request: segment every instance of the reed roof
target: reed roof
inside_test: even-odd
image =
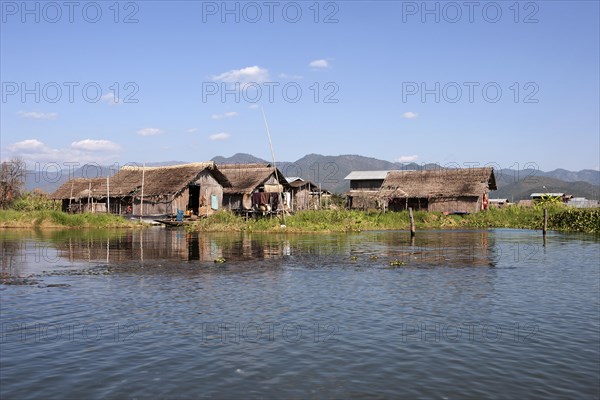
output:
[[[269,164],[220,164],[218,167],[232,185],[224,189],[224,193],[231,194],[250,194],[267,181],[276,170]],[[278,182],[285,187],[289,187],[289,184],[281,172],[277,169]]]
[[[466,168],[464,169],[447,169],[412,171],[390,171],[385,179],[379,192],[379,197],[392,198],[425,198],[471,196],[479,196],[488,191],[497,189],[493,168]]]
[[[230,183],[222,172],[218,170],[213,162],[202,162],[177,165],[171,166],[151,167],[124,166],[114,175],[109,178],[108,183],[111,197],[127,196],[134,193],[141,194],[142,180],[143,174],[144,188],[144,196],[172,195],[181,192],[190,184],[194,182],[203,171],[208,169],[216,180],[224,187],[229,187]],[[87,197],[87,191],[83,197],[78,195],[83,191],[91,188],[92,197],[107,197],[107,179],[104,177],[91,179],[81,178],[72,179],[60,186],[51,197],[55,199],[62,199]]]

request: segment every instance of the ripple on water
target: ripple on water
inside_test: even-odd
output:
[[[96,237],[61,236],[53,242],[61,262],[43,265],[53,273],[39,273],[40,265],[18,264],[18,275],[36,274],[37,286],[2,286],[2,361],[0,379],[1,398],[30,398],[41,392],[48,398],[81,397],[114,398],[179,397],[394,398],[598,398],[600,370],[599,333],[600,282],[597,237],[550,234],[545,248],[538,247],[538,234],[528,231],[419,232],[414,247],[404,232],[383,232],[348,235],[191,235],[155,230]],[[390,260],[406,260],[406,265],[389,269]],[[216,267],[213,259],[223,257],[228,261]]]

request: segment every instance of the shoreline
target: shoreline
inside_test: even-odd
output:
[[[408,212],[404,211],[386,213],[350,210],[311,210],[297,213],[286,217],[286,226],[282,226],[279,218],[261,218],[246,220],[230,212],[222,211],[185,227],[186,232],[216,232],[297,233],[345,233],[367,231],[409,231],[410,227]],[[415,211],[415,230],[459,230],[496,229],[500,228],[542,230],[543,210],[530,208],[513,207],[504,209],[493,209],[469,215],[447,215],[437,212]],[[0,210],[0,230],[29,229],[75,230],[102,229],[137,229],[150,227],[138,221],[127,220],[120,216],[103,214],[68,214],[58,211],[48,211],[44,210],[27,212],[11,210]],[[549,219],[548,230],[563,232],[579,232],[600,235],[600,208],[592,209],[571,209],[560,207],[549,210]]]

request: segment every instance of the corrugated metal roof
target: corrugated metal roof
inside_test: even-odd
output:
[[[376,180],[380,179],[382,180],[386,178],[389,170],[384,171],[353,171],[344,178],[346,180]]]
[[[561,197],[565,194],[563,193],[533,193],[529,196],[532,197],[540,197],[544,196],[557,197]]]
[[[286,177],[286,181],[287,179],[288,183],[291,183],[295,181],[303,181],[301,182],[305,181],[301,178],[299,177]]]

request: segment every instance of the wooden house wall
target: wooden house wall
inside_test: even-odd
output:
[[[293,210],[297,211],[309,209],[310,206],[309,201],[309,191],[305,188],[300,188],[294,191],[293,206]]]
[[[311,190],[307,187],[302,187],[293,190],[293,200],[292,202],[294,211],[306,210],[319,208],[319,196],[316,194],[312,194]]]
[[[242,209],[242,194],[224,194],[222,203],[223,207],[224,208],[231,211],[232,210],[238,210]]]
[[[143,207],[141,207],[141,203],[139,198],[136,198],[133,203],[133,214],[137,215],[152,216],[157,216],[175,213],[177,207],[183,205],[183,200],[180,193],[178,200],[171,200],[171,195],[159,196],[144,196]],[[187,197],[184,203],[187,204]],[[184,210],[185,208],[178,207]]]
[[[232,193],[221,194],[223,208],[229,210],[250,210],[252,207],[252,194],[260,188],[258,187],[264,187],[264,185],[274,185],[279,183],[275,177],[275,173],[272,173],[266,181],[253,189],[251,193]]]
[[[351,180],[350,182],[350,186],[351,190],[377,190],[381,187],[383,183],[383,179],[372,179],[370,180]]]
[[[379,207],[378,201],[374,195],[367,195],[363,196],[350,196],[350,209],[361,210],[375,209]]]
[[[481,211],[482,197],[470,196],[459,196],[457,197],[431,198],[430,197],[428,211],[448,212],[459,211],[473,213]]]
[[[273,172],[269,177],[264,183],[265,184],[273,185],[278,183],[277,178],[276,180],[275,175]]]
[[[205,196],[206,205],[210,207],[211,205],[211,196],[215,194],[218,198],[218,204],[220,208],[223,203],[223,188],[220,183],[216,180],[208,170],[204,170],[200,175],[198,179],[192,184],[200,186],[200,197]]]

